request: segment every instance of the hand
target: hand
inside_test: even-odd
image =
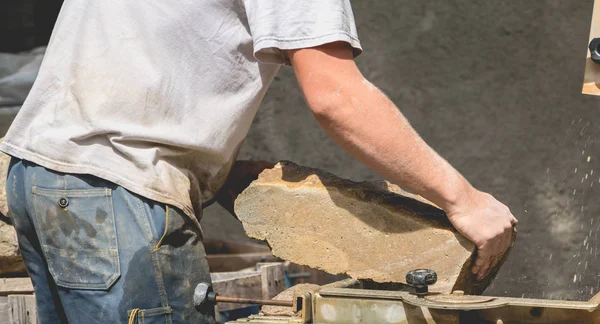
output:
[[[482,280],[489,272],[502,258],[505,252],[510,248],[512,243],[513,227],[517,225],[518,221],[511,213],[508,207],[498,201],[490,195],[472,188],[469,193],[458,203],[448,209],[446,213],[450,221],[460,233],[475,244],[478,249],[477,258],[471,271],[477,275],[478,280]]]
[[[265,169],[274,167],[275,163],[264,161],[241,160],[235,162],[229,174],[226,182],[217,194],[216,198],[217,202],[234,216],[235,216],[234,209],[234,202],[238,195],[249,186],[251,182],[257,179],[259,174]]]

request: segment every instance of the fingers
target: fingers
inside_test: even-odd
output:
[[[518,224],[518,220],[517,219],[510,211],[509,209],[508,212],[508,216],[510,220],[510,222],[512,226],[516,226]]]
[[[472,269],[472,273],[478,276],[484,269],[488,267],[488,263],[491,256],[491,252],[490,247],[491,242],[486,242],[479,247],[478,246],[477,257],[477,258],[474,263]]]
[[[512,243],[513,233],[518,221],[511,212],[509,208],[496,200],[491,196],[487,194],[483,194],[479,196],[480,203],[468,206],[464,208],[458,208],[456,212],[449,211],[447,214],[455,227],[467,238],[477,245],[478,250],[476,259],[471,270],[477,277],[480,280],[484,279],[496,266]]]
[[[510,222],[512,226],[516,226],[518,223],[518,221],[511,212],[509,208],[505,206],[504,205],[505,209],[505,214],[510,221]]]
[[[498,261],[501,260],[504,254],[511,245],[513,226],[505,226],[503,231],[499,233],[484,243],[478,250],[478,255],[476,260],[472,269],[473,274],[477,275],[477,279],[480,280],[484,279],[487,275],[495,266]]]
[[[481,275],[480,280],[488,274],[497,264],[502,258],[506,252],[511,246],[512,242],[512,236],[513,226],[506,226],[504,232],[501,237],[498,244],[497,249],[493,255],[492,260],[490,260],[490,265],[486,272]]]
[[[477,274],[478,281],[484,279],[487,274],[490,270],[494,264],[493,263],[498,257],[499,254],[502,249],[502,238],[498,237],[491,241],[489,246],[490,252],[486,255],[488,255],[483,267],[480,268]]]

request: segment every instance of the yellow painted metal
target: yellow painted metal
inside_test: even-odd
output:
[[[587,53],[585,71],[583,84],[582,93],[586,94],[595,95],[600,95],[600,64],[593,62],[591,59],[590,51],[586,50]],[[588,43],[594,38],[600,38],[600,0],[595,0],[594,3],[590,32]]]

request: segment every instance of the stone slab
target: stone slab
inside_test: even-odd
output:
[[[6,200],[6,185],[7,171],[10,159],[10,157],[0,151],[0,275],[13,274],[24,274],[26,271],[18,249],[18,245],[14,228],[6,222],[8,219],[8,208]]]
[[[8,216],[8,208],[6,198],[6,183],[7,173],[10,157],[2,152],[0,150],[0,216]],[[3,138],[0,138],[0,142],[2,142]]]
[[[335,274],[345,274],[358,279],[370,279],[377,282],[405,282],[406,271],[421,268],[434,269],[438,275],[438,283],[431,287],[432,291],[449,292],[453,290],[463,290],[467,293],[476,294],[482,293],[495,275],[501,263],[483,281],[477,281],[470,271],[475,249],[474,245],[455,230],[448,221],[443,211],[419,196],[412,195],[389,182],[354,182],[317,169],[302,167],[290,162],[280,162],[272,169],[265,170],[235,201],[235,211],[249,236],[261,240],[266,240],[272,249],[274,255],[286,260],[316,268]]]

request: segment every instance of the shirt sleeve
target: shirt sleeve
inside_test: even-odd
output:
[[[254,47],[254,57],[259,61],[264,63],[291,64],[284,50],[307,48],[334,42],[341,41],[348,43],[353,49],[354,57],[358,56],[362,50],[357,34],[353,13],[349,0],[243,0]]]

